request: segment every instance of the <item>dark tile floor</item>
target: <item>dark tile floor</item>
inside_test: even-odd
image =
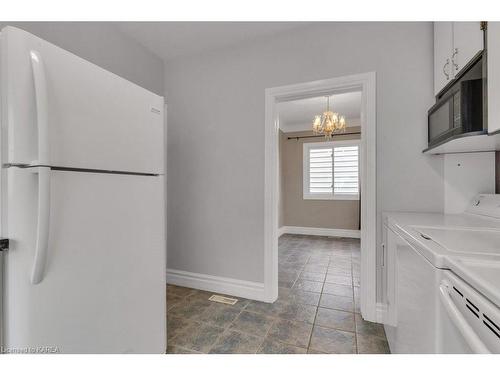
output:
[[[389,349],[382,325],[364,321],[359,313],[360,240],[351,239],[293,235],[282,235],[279,240],[279,298],[272,304],[243,299],[233,306],[207,301],[213,293],[170,285],[167,289],[168,311],[168,353],[388,353]]]

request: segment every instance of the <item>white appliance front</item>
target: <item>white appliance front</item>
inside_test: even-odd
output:
[[[485,354],[490,353],[500,353],[500,309],[451,271],[443,271],[438,293],[440,298],[439,311],[439,352],[456,354],[471,353]]]
[[[389,229],[388,235],[393,238],[393,245],[397,253],[395,282],[396,324],[386,324],[385,329],[390,348],[392,353],[413,353],[417,354],[430,353],[456,354],[471,353],[500,353],[500,310],[469,285],[449,270],[436,268],[414,247],[403,238]]]
[[[40,166],[40,168],[11,168],[3,170],[2,230],[10,240],[10,249],[4,255],[4,348],[14,351],[40,347],[54,348],[60,353],[164,353],[166,349],[165,252],[164,219],[164,176],[150,176],[51,170]],[[47,173],[50,182],[48,208],[49,212],[47,253],[37,254],[36,238],[39,227],[39,173]],[[40,274],[37,283],[33,282],[33,272]]]
[[[392,231],[388,234],[393,238],[391,246],[394,246],[396,274],[390,282],[395,284],[394,297],[388,299],[394,303],[398,313],[395,313],[396,325],[384,325],[391,353],[436,353],[438,346],[436,334],[437,326],[437,296],[435,292],[439,284],[441,271],[437,269],[431,264],[403,238]]]
[[[12,27],[5,27],[1,33],[1,77],[0,81],[2,97],[2,163],[37,165],[47,165],[61,167],[162,174],[164,157],[163,150],[164,141],[163,130],[163,98],[50,43],[22,30]]]

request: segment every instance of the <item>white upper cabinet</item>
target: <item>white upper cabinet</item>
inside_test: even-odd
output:
[[[479,22],[434,22],[434,92],[436,96],[444,87],[457,77],[479,52],[485,49],[482,63],[486,62],[486,76],[487,118],[483,118],[483,128],[488,131],[478,135],[458,137],[426,150],[425,153],[437,154],[495,151],[500,150],[500,95],[500,22],[488,22],[483,25]],[[483,64],[482,72],[483,76],[485,71]]]
[[[483,33],[480,22],[453,22],[453,55],[453,73],[456,74],[480,51],[484,48],[483,37]]]
[[[435,22],[434,25],[434,92],[435,96],[452,78],[451,57],[453,46],[453,31],[452,22]]]
[[[483,49],[483,33],[480,22],[434,22],[434,94],[437,95],[459,72],[479,51]]]
[[[500,132],[500,107],[498,103],[500,103],[500,22],[488,22],[487,39],[487,70],[488,78],[487,82],[488,90],[488,132],[491,133]]]

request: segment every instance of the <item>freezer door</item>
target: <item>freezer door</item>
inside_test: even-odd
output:
[[[163,98],[144,89],[79,57],[22,30],[7,26],[1,33],[1,76],[0,80],[2,99],[3,162],[54,166],[161,174],[163,170]]]
[[[9,351],[44,350],[65,353],[164,353],[166,349],[166,255],[164,219],[164,176],[140,176],[60,171],[50,171],[50,202],[47,255],[36,284],[31,278],[36,259],[35,249],[37,237],[39,174],[43,168],[8,168],[7,224],[2,227],[11,241],[11,247],[4,257],[5,266],[4,285],[4,348]]]

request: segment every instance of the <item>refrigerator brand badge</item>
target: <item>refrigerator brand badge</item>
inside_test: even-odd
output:
[[[154,107],[151,107],[151,112],[156,114],[160,114],[161,112],[160,110]]]

